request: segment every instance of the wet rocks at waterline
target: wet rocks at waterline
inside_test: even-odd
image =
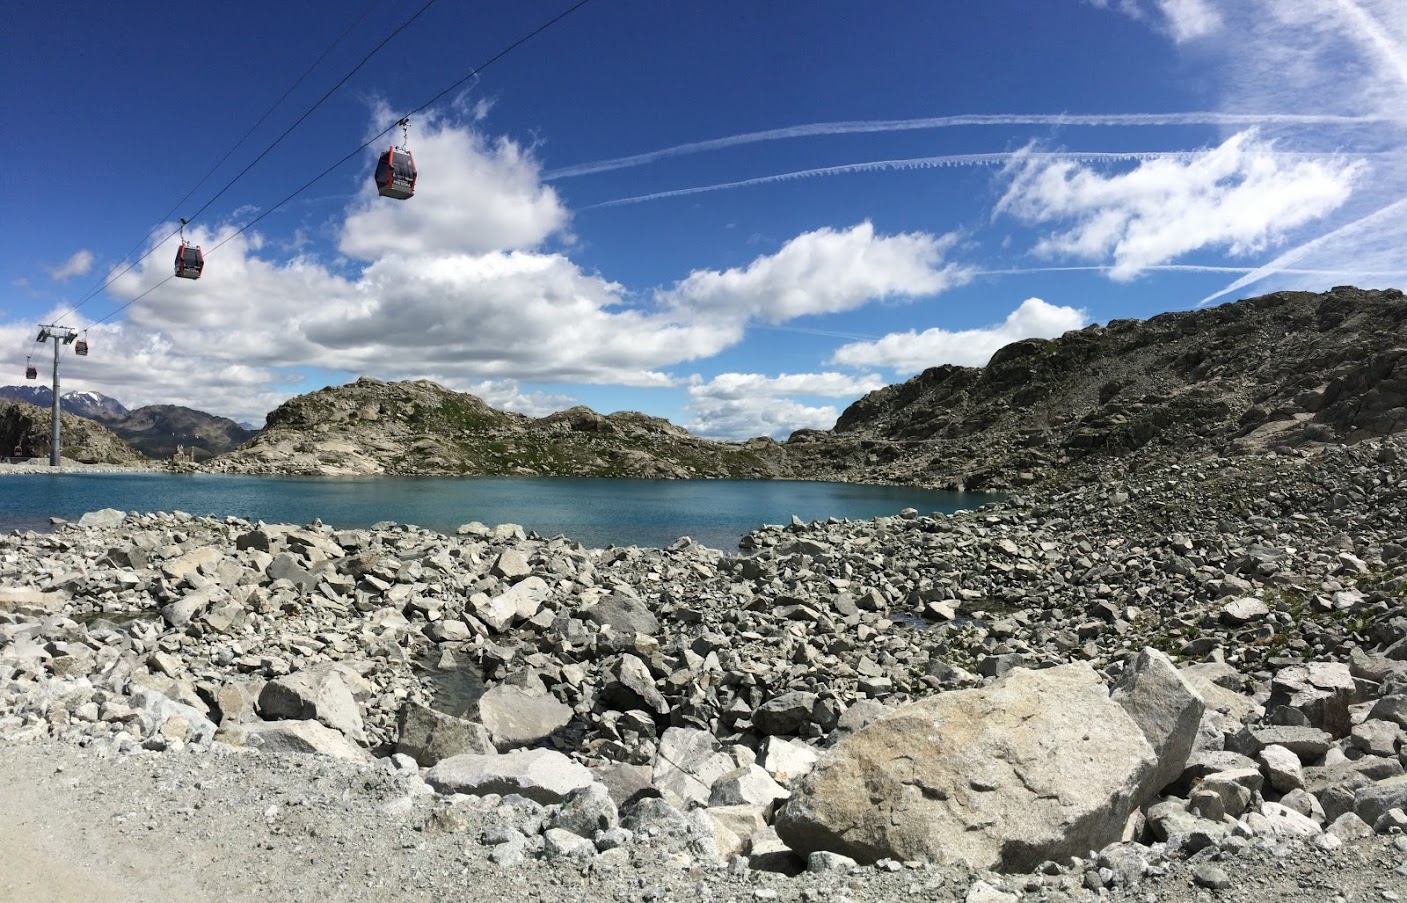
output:
[[[0,537],[0,739],[59,738],[106,755],[316,755],[337,757],[392,776],[426,809],[426,825],[453,825],[456,801],[477,797],[504,817],[480,838],[504,868],[533,857],[584,867],[649,843],[700,867],[824,873],[910,862],[960,869],[998,896],[1020,888],[1006,876],[1025,873],[1071,894],[1128,886],[1175,868],[1211,888],[1245,850],[1311,847],[1322,853],[1407,827],[1407,541],[1407,456],[1392,438],[1307,456],[1238,457],[1162,470],[1155,476],[1030,496],[969,512],[764,527],[746,537],[739,555],[681,540],[667,549],[592,549],[511,526],[466,525],[452,537],[393,523],[355,531],[165,514],[96,513],[52,533]]]

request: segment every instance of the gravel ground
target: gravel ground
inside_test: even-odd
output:
[[[1407,836],[1358,840],[1329,853],[1304,844],[1249,849],[1233,860],[1178,863],[1129,892],[1099,895],[1080,889],[1082,874],[1019,876],[976,875],[959,868],[859,867],[847,875],[781,875],[708,866],[645,837],[582,869],[530,859],[506,866],[492,862],[478,838],[495,821],[493,800],[445,800],[420,792],[418,779],[324,757],[258,755],[220,747],[203,754],[136,754],[108,757],[50,740],[0,743],[0,902],[129,901],[407,901],[549,900],[554,901],[798,901],[824,903],[897,901],[1121,899],[1144,901],[1345,901],[1355,903],[1407,899]],[[1234,875],[1232,888],[1204,890],[1191,877],[1200,867]]]
[[[62,457],[58,472],[73,473],[126,473],[163,472],[170,469],[165,462],[154,461],[142,464],[95,464],[85,463]],[[24,475],[54,472],[47,457],[37,457],[22,461],[4,460],[0,465],[0,476],[11,475]]]

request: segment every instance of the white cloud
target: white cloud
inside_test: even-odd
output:
[[[182,348],[157,332],[123,322],[91,326],[79,317],[71,316],[65,321],[85,334],[91,352],[85,357],[74,354],[72,344],[61,352],[62,391],[95,391],[115,398],[130,409],[156,403],[181,405],[242,421],[261,423],[266,413],[290,396],[288,377],[272,370],[231,360],[212,359],[198,348]],[[34,346],[32,329],[17,325],[0,326],[0,344],[18,348],[23,343],[46,374],[45,361],[52,361],[52,345]],[[7,382],[20,383],[20,372],[15,372]]]
[[[1273,145],[1247,130],[1187,160],[1159,159],[1144,162],[1128,173],[1105,176],[1072,161],[1017,161],[1007,170],[1012,183],[995,209],[1031,223],[1064,222],[1072,225],[1041,240],[1034,249],[1038,254],[1112,262],[1110,276],[1121,281],[1135,277],[1148,267],[1164,263],[1193,250],[1218,246],[1237,256],[1260,251],[1279,243],[1293,230],[1334,210],[1347,200],[1365,164],[1341,159],[1286,159],[1275,154]]]
[[[1012,342],[1027,338],[1054,338],[1070,330],[1081,328],[1088,321],[1084,309],[1053,305],[1034,297],[1026,300],[1000,324],[980,329],[950,331],[938,328],[889,334],[875,341],[850,343],[836,350],[829,362],[846,366],[886,368],[908,374],[944,364],[980,367],[985,365],[995,351]]]
[[[791,396],[853,399],[884,386],[884,381],[871,373],[858,377],[832,372],[802,374],[781,374],[774,377],[749,373],[723,373],[706,382],[696,377],[688,390],[690,400],[688,410],[692,418],[684,425],[693,432],[706,437],[739,440],[760,436],[769,436],[780,439],[801,428],[830,429],[839,414],[835,405],[810,405]]]
[[[64,281],[73,277],[86,275],[91,270],[94,260],[94,253],[86,249],[80,249],[70,256],[66,262],[57,267],[48,269],[50,276],[57,281]]]
[[[696,270],[672,286],[636,294],[544,246],[551,238],[562,238],[569,214],[551,189],[543,186],[534,158],[511,141],[485,139],[471,129],[433,121],[411,137],[421,175],[415,197],[403,202],[381,199],[368,184],[333,225],[343,256],[333,260],[228,223],[188,225],[184,234],[205,251],[205,270],[198,281],[171,278],[177,241],[165,240],[139,265],[113,282],[111,294],[130,303],[121,330],[103,339],[81,369],[96,389],[123,400],[155,397],[242,419],[257,419],[290,394],[278,373],[302,370],[363,374],[389,380],[424,377],[478,395],[498,407],[537,415],[571,405],[571,397],[523,388],[530,383],[670,387],[681,382],[669,369],[717,354],[741,341],[750,324],[853,309],[873,301],[927,296],[968,279],[968,271],[944,260],[957,238],[919,233],[880,235],[868,221],[846,230],[821,229],[797,235],[775,252],[734,270]],[[787,394],[861,393],[878,383],[831,375],[775,378],[768,390],[775,407],[749,416],[769,432],[834,418],[834,409],[782,398]],[[743,420],[728,417],[725,379],[700,396],[708,422],[739,430]]]
[[[1223,25],[1220,13],[1206,0],[1157,0],[1159,8],[1167,20],[1167,24],[1175,41],[1182,42],[1205,37],[1217,31]]]
[[[411,360],[463,378],[483,377],[649,386],[672,382],[658,368],[717,353],[742,338],[740,322],[689,320],[623,306],[620,286],[584,272],[564,256],[517,251],[431,257],[388,257],[368,267],[357,285],[359,300],[313,315],[303,331],[329,365],[357,371],[395,372]]]
[[[745,268],[694,271],[664,296],[682,314],[751,318],[775,324],[801,316],[853,310],[872,300],[928,296],[961,284],[970,278],[967,268],[943,261],[943,255],[956,243],[956,235],[936,236],[926,233],[904,233],[888,236],[877,235],[868,220],[844,231],[824,228],[791,238],[776,254],[758,257]]]
[[[534,248],[567,225],[568,212],[553,189],[541,183],[538,162],[518,144],[504,137],[491,141],[471,130],[434,122],[417,130],[409,146],[414,156],[418,175],[413,198],[393,202],[379,197],[368,178],[343,226],[340,245],[342,252],[360,260],[375,260],[390,254],[467,253]]]
[[[130,323],[158,337],[170,350],[221,365],[267,368],[309,367],[396,379],[426,376],[463,388],[487,380],[506,407],[540,413],[557,399],[507,388],[519,381],[654,386],[677,385],[667,368],[714,355],[740,341],[752,317],[780,321],[804,314],[857,307],[873,298],[934,291],[964,276],[938,258],[951,241],[919,233],[881,237],[866,223],[844,232],[821,230],[796,237],[774,255],[759,257],[744,270],[695,272],[675,286],[644,298],[630,298],[620,285],[584,271],[564,255],[525,250],[421,254],[389,252],[351,276],[334,273],[314,257],[278,258],[257,233],[235,235],[232,227],[187,229],[188,235],[206,250],[206,273],[198,282],[168,278],[175,245],[170,241],[113,286],[118,295],[141,299],[129,309]]]
[[[1087,0],[1090,4],[1102,9],[1114,9],[1137,20],[1156,22],[1158,27],[1165,31],[1179,43],[1208,36],[1219,30],[1223,24],[1222,16],[1211,0],[1133,0]]]
[[[432,372],[426,378],[457,391],[474,395],[496,409],[515,412],[534,417],[539,417],[569,408],[578,403],[578,399],[572,395],[539,391],[524,391],[517,380],[508,379],[467,382]]]
[[[1403,151],[1407,110],[1407,5],[1399,0],[1206,0],[1222,25],[1196,42],[1196,65],[1220,94],[1220,110],[1227,116],[1294,110],[1313,115],[1332,113],[1359,119],[1306,129],[1302,123],[1267,118],[1258,129],[1263,137],[1276,139],[1280,147],[1297,151],[1338,153],[1345,147],[1364,149],[1371,165],[1356,174],[1354,194],[1313,230],[1286,237],[1298,240],[1246,278],[1237,280],[1211,298],[1255,285],[1254,293],[1285,287],[1320,289],[1347,282],[1383,285],[1375,273],[1402,269],[1401,256],[1390,249],[1407,245],[1407,220],[1376,216],[1377,212],[1407,197],[1407,151]],[[1287,267],[1337,273],[1320,278],[1284,272]],[[1374,223],[1372,229],[1357,226],[1366,221]]]

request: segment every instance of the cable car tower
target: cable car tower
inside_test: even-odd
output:
[[[54,344],[54,356],[51,405],[51,440],[50,467],[60,467],[61,420],[60,415],[60,377],[59,372],[60,346],[73,343],[78,337],[79,333],[66,327],[52,324],[40,324],[40,331],[36,341],[43,342],[52,340]]]

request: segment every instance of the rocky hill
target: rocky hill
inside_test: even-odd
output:
[[[348,475],[355,474],[502,474],[664,478],[769,478],[788,474],[783,450],[771,440],[754,440],[741,444],[703,440],[664,420],[631,411],[602,415],[582,406],[540,418],[495,410],[477,397],[453,391],[426,380],[389,383],[365,377],[345,386],[331,387],[291,399],[269,414],[265,430],[245,446],[208,462],[207,469],[222,472]]]
[[[63,457],[86,463],[137,464],[146,460],[141,453],[130,447],[110,431],[96,422],[65,412],[61,412],[61,449]],[[22,401],[0,401],[0,452],[7,456],[17,447],[30,456],[46,458],[50,455],[50,411]]]
[[[199,461],[230,450],[249,440],[258,431],[239,424],[232,420],[178,405],[150,405],[130,411],[118,400],[100,393],[75,391],[61,394],[60,401],[62,411],[101,424],[146,456],[160,460],[170,459],[178,447],[194,454]],[[0,386],[0,400],[9,399],[48,409],[51,403],[52,391],[48,386]]]
[[[149,405],[137,409],[117,418],[99,418],[105,425],[135,448],[153,458],[165,459],[172,457],[178,447],[202,460],[230,450],[248,441],[256,433],[231,420],[179,405]]]
[[[929,369],[902,384],[871,392],[845,410],[832,431],[797,431],[785,445],[796,470],[834,479],[990,489],[1081,477],[1114,460],[1133,466],[1225,453],[1351,443],[1407,429],[1407,334],[1407,303],[1401,290],[1370,291],[1340,286],[1326,293],[1282,292],[1202,310],[1161,314],[1146,320],[1119,320],[1071,332],[1055,340],[1026,339],[1001,348],[984,368],[945,366]]]

